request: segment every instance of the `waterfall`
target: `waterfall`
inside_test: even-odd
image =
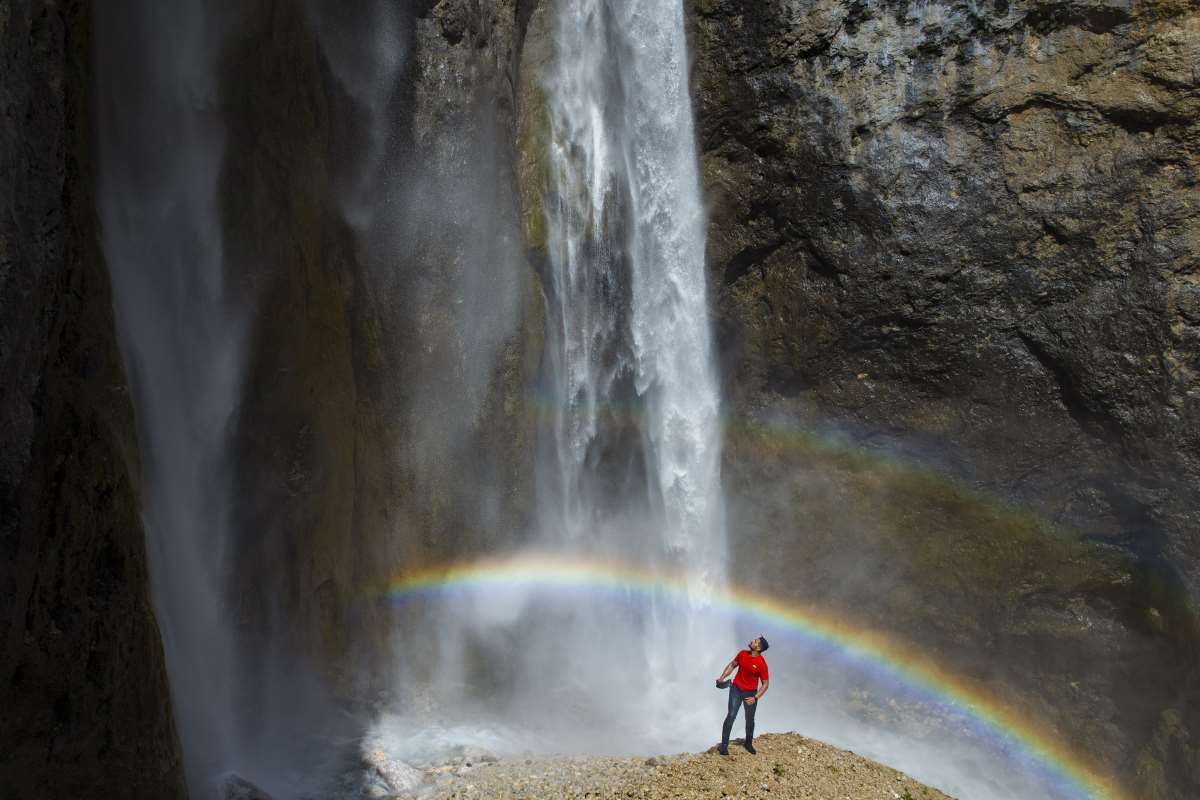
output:
[[[556,62],[548,77],[547,95],[552,123],[550,200],[547,204],[552,306],[551,364],[557,477],[552,488],[563,538],[571,543],[605,528],[605,517],[632,504],[648,511],[650,542],[622,542],[625,557],[663,557],[692,576],[698,598],[723,579],[725,555],[724,511],[719,479],[720,444],[719,401],[707,315],[704,262],[705,232],[688,83],[684,14],[679,0],[563,0],[558,13]],[[605,456],[604,450],[626,450],[641,449],[642,458],[631,466]],[[614,481],[613,470],[628,472]]]
[[[250,295],[254,272],[293,266],[251,260],[228,233],[228,185],[243,178],[233,152],[226,154],[226,133],[240,120],[227,115],[228,59],[249,19],[244,10],[198,0],[169,4],[148,0],[119,0],[95,15],[99,161],[98,200],[104,254],[111,275],[117,332],[133,395],[141,460],[141,490],[152,596],[160,629],[189,790],[194,797],[210,797],[226,773],[236,772],[280,798],[307,794],[328,780],[355,725],[335,708],[303,652],[289,650],[287,636],[298,624],[287,609],[268,621],[255,619],[237,570],[270,569],[248,578],[256,587],[288,585],[277,561],[239,562],[262,532],[246,524],[247,496],[271,480],[238,459],[238,431],[257,420],[240,410],[255,400],[246,384],[255,298]],[[358,20],[378,41],[357,63],[338,62],[357,30],[340,30],[326,20],[322,42],[373,118],[393,84],[401,55],[385,50],[396,25],[383,11],[373,17],[364,10]],[[373,172],[382,158],[382,142],[370,138],[361,169],[349,170],[340,197],[347,220],[365,225]],[[307,8],[311,25],[321,22],[315,5]]]
[[[683,0],[536,0],[488,4],[307,0],[295,4],[112,0],[94,13],[99,221],[116,327],[137,418],[141,494],[151,588],[191,797],[210,798],[224,773],[237,772],[279,799],[364,797],[359,790],[381,791],[378,753],[414,761],[469,743],[510,754],[524,750],[654,754],[701,748],[716,740],[726,701],[711,681],[749,635],[780,632],[773,689],[758,717],[759,729],[791,728],[899,765],[965,796],[1076,796],[1016,717],[974,701],[976,678],[957,681],[918,648],[878,646],[873,632],[813,608],[789,608],[779,587],[730,580],[721,472],[721,400],[707,313],[704,216],[690,99]],[[301,352],[320,362],[306,398],[348,412],[330,438],[304,424],[302,457],[238,461],[233,429],[252,430],[293,397],[255,407],[258,391],[297,364],[254,357],[278,343],[273,336],[251,341],[255,268],[336,273],[329,292],[306,282],[314,312]],[[286,641],[312,642],[335,627],[336,638],[394,638],[391,663],[367,666],[338,640],[338,674],[314,670]],[[824,591],[843,608],[873,579],[879,552],[811,552],[829,574]],[[546,304],[537,455],[524,452],[534,427],[527,390],[539,331],[522,313],[537,294],[525,247],[532,249]],[[345,524],[292,538],[286,503],[300,507],[328,491],[351,499],[319,508]],[[278,264],[252,264],[239,248],[270,239],[269,225],[304,228]],[[262,517],[234,508],[259,488],[257,468],[305,487],[261,499]],[[775,535],[804,540],[807,508],[782,517],[747,563],[764,564]],[[902,572],[881,572],[880,592],[913,592],[903,608],[938,610]],[[544,122],[513,165],[509,134],[532,119]],[[314,134],[258,151],[266,126]],[[545,242],[521,240],[524,202],[534,205]],[[274,521],[279,536],[255,551],[251,519]],[[220,93],[257,79],[243,109]],[[297,70],[296,54],[321,51],[321,69]],[[326,388],[354,383],[353,399],[331,403]],[[275,180],[298,165],[315,167],[296,184]],[[307,350],[329,330],[345,348]],[[277,38],[289,13],[303,15],[304,25]],[[258,120],[265,93],[287,100]],[[536,458],[537,499],[531,510],[528,468]],[[1016,639],[1038,633],[1018,623],[1000,631]],[[247,583],[267,599],[259,612],[246,599]],[[308,466],[337,474],[337,481],[305,477]],[[272,333],[294,318],[264,316]],[[237,27],[259,9],[260,27]],[[254,59],[262,46],[283,58]],[[325,325],[344,312],[354,323]],[[762,573],[795,580],[785,568]]]
[[[224,561],[230,540],[233,471],[229,426],[243,377],[241,358],[245,321],[225,284],[217,192],[223,153],[223,130],[216,109],[216,57],[223,37],[201,1],[171,3],[123,1],[96,12],[99,158],[99,209],[104,254],[111,274],[116,324],[136,410],[141,458],[142,494],[152,595],[162,636],[175,714],[191,791],[197,798],[211,793],[211,777],[236,758],[233,631],[223,601]]]
[[[712,619],[706,601],[725,581],[726,545],[720,474],[719,394],[707,314],[705,270],[705,228],[688,82],[684,11],[679,0],[559,0],[553,27],[556,56],[542,75],[550,127],[544,200],[547,237],[547,326],[546,393],[553,401],[542,475],[539,545],[573,558],[615,560],[667,580],[684,577],[690,603],[655,592],[628,595],[614,603],[597,603],[593,597],[528,600],[533,627],[552,627],[556,635],[524,637],[538,657],[553,654],[580,678],[563,692],[579,695],[576,731],[563,731],[585,748],[612,748],[617,731],[624,747],[696,746],[712,737],[703,712],[713,678],[735,647],[729,620]],[[657,688],[648,698],[629,698],[625,670],[630,663],[655,676]],[[627,732],[628,718],[647,718],[638,734]]]
[[[720,704],[711,683],[736,648],[730,617],[712,612],[707,599],[725,580],[726,549],[720,467],[719,395],[707,314],[705,278],[705,228],[688,85],[684,12],[680,0],[551,0],[537,8],[531,34],[540,49],[529,79],[543,99],[546,127],[525,157],[541,164],[532,193],[541,200],[547,254],[539,272],[547,304],[540,398],[546,413],[539,433],[537,513],[533,532],[498,533],[500,555],[548,554],[577,563],[595,560],[630,565],[652,578],[635,587],[615,579],[610,591],[590,592],[580,585],[561,590],[521,584],[462,587],[409,610],[429,632],[420,642],[437,655],[435,676],[401,670],[394,716],[384,716],[375,727],[381,741],[404,757],[419,758],[454,744],[471,743],[498,750],[657,752],[707,745],[719,732]],[[686,581],[686,598],[654,588],[655,578]],[[653,681],[653,692],[631,691],[630,670]],[[418,657],[406,652],[397,659],[402,666]]]
[[[458,720],[498,719],[527,733],[540,730],[539,686],[524,680],[549,653],[565,666],[552,689],[571,705],[559,727],[523,740],[531,747],[612,748],[608,741],[644,703],[631,695],[614,704],[627,679],[597,647],[626,649],[670,686],[653,701],[661,708],[695,708],[690,695],[718,670],[733,642],[704,620],[705,597],[724,581],[725,531],[719,480],[719,400],[706,312],[704,222],[688,91],[683,9],[677,0],[563,0],[555,13],[557,59],[543,77],[552,126],[546,208],[550,257],[546,387],[553,403],[542,468],[540,544],[581,556],[601,555],[688,577],[693,602],[689,609],[632,595],[604,608],[587,599],[473,598],[433,616],[440,681]],[[137,412],[151,580],[189,783],[196,797],[210,794],[214,776],[233,769],[275,791],[289,780],[272,766],[299,760],[278,702],[292,697],[291,684],[277,679],[278,665],[246,662],[227,597],[235,531],[233,419],[242,400],[250,305],[229,286],[219,198],[226,135],[219,104],[220,60],[233,24],[200,0],[165,8],[148,0],[124,0],[97,17],[100,163],[99,206],[118,331]],[[368,111],[370,132],[359,169],[348,171],[339,195],[346,220],[357,233],[391,229],[396,212],[372,205],[384,181],[373,174],[387,162],[387,102],[404,56],[374,45],[355,61],[356,27],[340,33],[318,4],[306,8],[333,74]],[[461,322],[467,375],[489,376],[514,301],[495,267],[509,217],[504,218],[476,234],[454,283],[471,301]],[[403,193],[404,203],[475,208],[465,176],[438,168],[451,154],[434,159],[428,179]],[[619,750],[696,744],[691,716],[663,714]],[[421,726],[425,745],[437,732]]]

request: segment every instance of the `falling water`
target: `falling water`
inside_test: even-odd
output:
[[[711,735],[688,710],[701,708],[696,692],[708,693],[726,651],[735,649],[729,626],[705,613],[709,594],[724,582],[726,550],[720,468],[719,400],[706,308],[704,222],[688,86],[684,14],[679,0],[560,0],[553,28],[557,56],[542,77],[550,121],[545,200],[548,257],[547,392],[553,400],[552,422],[542,470],[540,545],[579,558],[615,559],[661,573],[686,576],[691,602],[684,608],[651,594],[602,607],[587,599],[531,598],[521,613],[531,630],[520,635],[526,673],[549,654],[577,679],[560,686],[563,697],[572,698],[576,716],[557,742],[604,749],[698,745]],[[629,695],[625,668],[634,663],[655,677],[658,688],[648,699]],[[644,711],[648,720],[636,734],[628,732],[628,720]]]
[[[221,215],[221,181],[227,170],[221,88],[225,54],[242,20],[237,9],[200,0],[166,4],[152,0],[118,0],[96,14],[100,215],[105,257],[111,273],[117,330],[134,397],[142,470],[142,500],[152,594],[159,623],[186,775],[192,797],[210,797],[226,773],[234,772],[269,789],[275,797],[297,796],[325,783],[341,755],[340,742],[353,727],[329,705],[327,692],[303,665],[277,647],[277,631],[258,632],[248,648],[234,605],[235,556],[244,542],[235,514],[236,445],[237,411],[244,398],[245,363],[254,297],[232,280]],[[393,83],[400,55],[379,46],[340,72],[356,80],[358,96],[377,105]],[[347,217],[361,223],[370,182],[357,171],[347,179],[342,197]],[[352,34],[328,24],[323,41],[333,63]],[[377,167],[382,145],[371,140],[363,172]],[[378,23],[367,30],[384,40],[389,27]],[[363,12],[362,25],[388,19]],[[242,468],[238,486],[253,485]]]
[[[641,558],[662,556],[694,577],[697,598],[723,578],[725,555],[724,512],[719,481],[719,400],[708,327],[704,270],[705,236],[688,83],[683,9],[677,0],[562,0],[558,21],[558,59],[547,85],[553,130],[550,158],[553,185],[547,209],[555,334],[551,360],[557,403],[554,434],[557,477],[554,490],[565,540],[605,532],[605,518],[632,505],[649,513],[648,538],[631,550]],[[627,463],[630,450],[642,458]]]
[[[540,441],[537,531],[510,539],[577,559],[614,559],[657,573],[688,576],[691,602],[681,605],[651,592],[618,591],[604,599],[520,589],[458,593],[422,612],[437,659],[437,674],[429,683],[402,677],[397,717],[378,726],[397,753],[418,758],[432,748],[466,742],[503,750],[523,749],[631,752],[700,746],[715,735],[712,680],[736,647],[729,620],[708,613],[707,597],[724,582],[726,549],[720,471],[719,401],[706,308],[704,223],[689,95],[683,7],[678,0],[555,0],[540,7],[537,35],[549,34],[554,51],[536,78],[550,119],[545,151],[525,154],[545,164],[546,183],[538,187],[545,214],[548,259],[542,275],[547,304],[542,395],[551,411]],[[631,668],[653,680],[656,690],[645,695],[630,690]],[[546,714],[546,698],[553,698],[554,713]]]
[[[213,774],[230,765],[236,755],[233,634],[222,601],[225,553],[229,544],[233,465],[230,458],[229,423],[242,379],[241,348],[244,326],[225,285],[217,198],[224,134],[216,109],[216,59],[222,35],[200,1],[163,4],[153,0],[123,0],[97,13],[100,165],[99,202],[105,256],[110,269],[118,333],[134,396],[142,463],[143,502],[152,591],[162,637],[186,771],[194,796],[208,796]]]
[[[677,0],[562,0],[557,18],[557,60],[545,80],[551,121],[550,184],[546,206],[552,299],[551,380],[556,403],[554,426],[556,480],[549,482],[560,519],[547,515],[549,539],[573,553],[596,554],[686,575],[693,603],[688,613],[654,602],[630,619],[635,649],[649,669],[675,684],[674,691],[657,696],[667,712],[719,668],[711,648],[733,643],[703,615],[707,596],[725,577],[724,509],[719,478],[719,399],[708,328],[704,266],[705,236],[688,82],[683,8]]]

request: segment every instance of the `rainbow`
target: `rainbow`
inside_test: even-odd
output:
[[[976,683],[951,673],[915,648],[828,611],[788,605],[762,593],[732,586],[716,592],[708,599],[712,606],[799,634],[816,643],[828,645],[856,660],[862,661],[979,723],[1044,766],[1059,779],[1087,797],[1126,800],[1119,783],[1032,722],[1027,721],[991,697]],[[454,563],[400,574],[386,585],[387,598],[400,603],[462,589],[515,588],[577,589],[582,588],[653,592],[686,600],[693,590],[684,575],[663,575],[631,564],[542,554]]]

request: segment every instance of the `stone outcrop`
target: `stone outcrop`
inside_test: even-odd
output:
[[[732,740],[727,757],[717,754],[715,746],[705,753],[684,753],[646,757],[546,756],[495,760],[481,763],[435,766],[425,771],[432,784],[424,787],[424,795],[434,800],[449,800],[467,794],[516,800],[540,800],[551,797],[566,800],[602,797],[640,797],[652,800],[683,798],[738,797],[748,800],[842,800],[846,798],[880,797],[909,798],[916,800],[947,800],[947,795],[893,769],[855,754],[794,733],[764,734],[755,737],[756,756],[743,751],[741,739]]]
[[[783,548],[791,572],[745,563],[798,597],[842,605],[914,638],[1004,693],[1118,768],[1145,797],[1185,797],[1200,784],[1197,753],[1186,732],[1197,730],[1196,602],[1200,597],[1200,387],[1200,329],[1193,309],[1200,264],[1200,208],[1195,201],[1200,132],[1200,15],[1185,2],[950,2],[694,0],[695,95],[710,213],[709,267],[731,419],[725,475],[734,532],[746,546]]]
[[[99,247],[93,190],[95,172],[89,103],[91,4],[21,1],[0,6],[0,192],[0,480],[0,796],[14,800],[81,797],[174,798],[185,795],[158,628],[150,604],[142,527],[137,500],[137,454],[131,406],[115,340],[108,282]]]

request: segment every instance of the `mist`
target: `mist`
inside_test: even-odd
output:
[[[97,18],[101,166],[99,184],[104,249],[112,277],[118,332],[133,391],[142,456],[144,518],[153,594],[168,665],[173,701],[189,776],[209,775],[239,758],[246,744],[236,736],[234,638],[223,604],[225,559],[232,534],[229,425],[241,385],[247,305],[229,291],[223,268],[222,236],[218,219],[218,180],[225,142],[217,104],[216,69],[226,22],[195,1],[172,9],[134,1],[114,4]],[[198,795],[208,782],[192,782]]]
[[[870,757],[957,796],[998,800],[1084,796],[1058,764],[945,688],[922,685],[900,665],[862,657],[852,637],[832,642],[735,601],[748,591],[786,608],[853,613],[858,628],[946,658],[945,670],[996,686],[987,699],[1042,723],[1071,753],[1104,736],[1101,722],[1072,739],[1072,699],[1043,716],[1035,676],[1111,688],[1122,676],[1076,675],[1077,660],[1009,672],[988,662],[1072,644],[1047,596],[1083,597],[1070,608],[1110,633],[1135,601],[1111,588],[1109,556],[1043,519],[887,447],[869,447],[818,414],[763,408],[737,419],[715,340],[705,197],[692,104],[685,4],[669,0],[573,0],[456,12],[450,4],[309,0],[290,9],[126,0],[96,13],[100,161],[99,206],[121,346],[134,395],[153,594],[191,795],[208,798],[231,772],[281,798],[334,797],[355,789],[369,751],[423,767],[468,744],[508,757],[532,753],[649,754],[704,750],[717,742],[726,702],[712,682],[753,636],[770,639],[771,688],[757,715],[758,732],[796,731]],[[391,587],[434,567],[508,561],[593,566],[588,580],[557,579],[549,566],[503,581],[463,581],[408,595]],[[991,575],[976,575],[929,544],[1016,542]],[[978,634],[994,648],[970,660],[952,646]],[[1012,598],[1033,560],[1040,583]]]

